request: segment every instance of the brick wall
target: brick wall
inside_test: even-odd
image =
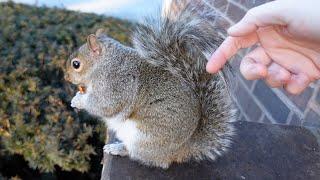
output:
[[[245,49],[240,52],[231,60],[231,64],[236,72],[237,83],[236,88],[233,94],[233,98],[240,112],[239,120],[266,123],[288,124],[289,125],[303,126],[320,127],[320,81],[317,82],[310,85],[301,95],[295,96],[287,94],[283,89],[276,89],[270,88],[262,81],[248,81],[243,78],[239,71],[240,61],[245,54],[251,50],[249,49]],[[236,22],[238,22],[245,14],[248,9],[265,3],[269,0],[203,0],[201,1],[218,13],[218,16],[215,21],[218,27],[222,28],[220,33],[226,36],[226,29]]]

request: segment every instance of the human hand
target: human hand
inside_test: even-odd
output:
[[[242,20],[228,30],[229,36],[220,46],[213,55],[207,65],[207,71],[211,73],[217,72],[239,49],[249,47],[256,44],[258,47],[244,57],[240,66],[240,71],[246,79],[251,80],[260,79],[264,79],[269,86],[274,87],[279,87],[283,86],[289,93],[296,94],[301,93],[311,82],[320,78],[320,12],[318,8],[320,5],[320,1],[306,0],[302,2],[299,0],[278,0],[254,8],[249,10]]]

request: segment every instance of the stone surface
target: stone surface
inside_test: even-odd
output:
[[[246,11],[238,6],[232,3],[229,3],[229,7],[228,5],[227,11],[226,13],[228,17],[232,20],[234,21],[232,22],[237,22],[241,20],[242,18],[246,13]]]
[[[218,159],[214,162],[210,162],[204,161],[199,163],[193,162],[171,166],[168,170],[164,170],[156,168],[149,168],[132,161],[127,158],[113,157],[105,155],[104,167],[102,175],[102,179],[121,180],[134,179],[142,180],[146,179],[150,180],[155,179],[159,180],[164,179],[184,180],[185,179],[191,180],[214,179],[224,180],[225,179],[283,179],[298,180],[302,179],[315,180],[320,178],[320,154],[319,145],[315,136],[310,130],[300,127],[274,125],[270,125],[248,122],[237,122],[236,125],[238,132],[231,149],[228,153]]]

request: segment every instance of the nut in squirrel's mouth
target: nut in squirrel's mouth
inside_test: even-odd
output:
[[[81,94],[85,94],[86,92],[86,88],[83,84],[79,84],[78,86],[78,90],[80,93]]]

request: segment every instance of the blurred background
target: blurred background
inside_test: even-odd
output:
[[[163,0],[93,0],[89,1],[85,0],[14,0],[13,2],[26,4],[38,6],[42,6],[64,8],[70,10],[100,14],[103,14],[108,16],[112,16],[120,18],[125,19],[136,21],[140,19],[145,15],[149,15],[159,10]],[[0,1],[7,1],[5,0],[0,0]]]
[[[90,1],[78,0],[24,0],[8,1],[0,0],[0,145],[0,180],[5,179],[67,179],[71,178],[80,179],[99,179],[102,167],[101,162],[103,154],[102,149],[106,138],[105,125],[95,118],[82,111],[77,112],[70,106],[70,102],[76,91],[76,87],[64,81],[63,76],[64,67],[66,60],[71,53],[84,43],[87,35],[94,33],[99,28],[104,28],[107,34],[125,44],[130,45],[130,34],[135,25],[145,16],[160,11],[161,0],[94,0]]]

